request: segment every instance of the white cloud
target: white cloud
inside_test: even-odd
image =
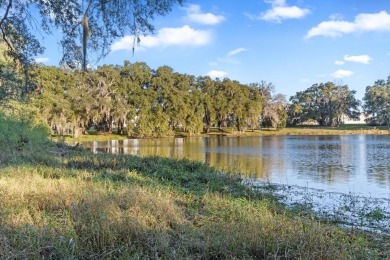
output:
[[[341,36],[344,34],[354,32],[356,29],[354,24],[349,22],[341,21],[324,21],[326,22],[321,22],[320,24],[313,28],[308,31],[305,38],[308,39],[316,36],[323,35],[321,36],[336,37]]]
[[[35,62],[38,63],[45,63],[49,61],[49,58],[45,57],[39,57],[35,59]]]
[[[188,46],[193,47],[206,45],[211,42],[212,36],[211,32],[206,30],[197,30],[192,28],[187,25],[182,26],[184,27],[174,28],[163,28],[159,30],[156,36],[144,36],[140,37],[141,42],[139,46],[135,46],[141,49],[157,47],[182,46]],[[111,51],[124,50],[132,50],[134,41],[134,36],[125,36],[111,46]]]
[[[225,71],[211,70],[211,71],[207,73],[207,75],[214,79],[217,78],[221,78],[221,79],[225,77],[226,77],[227,73]]]
[[[247,51],[247,49],[240,47],[242,48],[238,48],[233,50],[229,52],[228,52],[227,56],[230,56],[228,57],[233,56],[239,54],[239,53]]]
[[[190,21],[202,24],[211,25],[215,25],[220,23],[225,20],[225,17],[221,15],[217,15],[210,13],[202,13],[201,11],[201,7],[198,5],[194,4],[190,4],[186,9],[187,13],[187,16]]]
[[[360,32],[388,31],[390,31],[390,15],[386,11],[382,11],[378,13],[368,14],[363,13],[356,16],[354,22],[342,21],[334,21],[336,20],[326,21],[322,22],[308,31],[305,37],[307,39],[317,36],[339,37],[347,33]]]
[[[335,63],[337,65],[342,65],[346,63],[344,62],[352,62],[364,64],[369,64],[371,60],[371,57],[368,55],[357,55],[353,56],[349,55],[344,55],[344,59],[342,60],[336,60]]]
[[[369,55],[363,55],[353,56],[345,55],[344,58],[345,61],[356,62],[356,63],[369,64],[369,63],[371,59]]]
[[[272,8],[262,13],[259,16],[255,17],[251,17],[254,18],[269,21],[278,22],[279,24],[282,20],[289,19],[297,19],[302,18],[311,12],[310,11],[310,10],[305,8],[301,8],[297,6],[289,6],[287,5],[285,0],[267,0],[264,2],[272,4]]]
[[[353,72],[348,70],[338,70],[331,74],[332,77],[338,78],[342,78],[350,76],[354,73]]]

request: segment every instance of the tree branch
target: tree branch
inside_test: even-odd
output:
[[[12,6],[12,1],[14,0],[10,0],[7,7],[6,11],[3,17],[0,22],[0,27],[2,27],[5,20],[7,19],[9,11],[10,10]]]
[[[6,35],[2,27],[0,27],[0,29],[2,33],[2,37],[4,41],[8,47],[11,51],[14,51],[14,48],[13,48],[11,43],[7,40]]]
[[[15,51],[14,50],[10,42],[7,40],[6,35],[3,28],[3,24],[8,17],[9,10],[10,10],[12,6],[12,1],[14,0],[10,0],[7,7],[6,11],[3,17],[0,22],[0,29],[2,33],[2,37],[8,47],[11,51]]]

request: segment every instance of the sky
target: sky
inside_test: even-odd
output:
[[[331,0],[325,1],[309,0],[188,0],[182,6],[176,5],[168,16],[156,18],[153,22],[156,30],[153,35],[141,37],[141,42],[132,53],[133,39],[130,35],[118,39],[112,44],[110,54],[94,66],[105,64],[123,64],[125,59],[131,62],[145,62],[153,69],[166,65],[171,67],[176,72],[199,76],[208,75],[213,78],[228,78],[246,84],[263,81],[274,83],[276,92],[283,94],[288,98],[316,83],[334,82],[338,84],[348,85],[350,89],[357,91],[356,97],[361,100],[364,95],[366,86],[373,85],[377,79],[386,79],[390,74],[390,0]],[[59,47],[48,43],[44,54],[35,60],[48,65],[58,65],[60,58]]]

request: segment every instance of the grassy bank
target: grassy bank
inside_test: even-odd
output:
[[[155,157],[142,158],[126,155],[93,154],[80,148],[69,147],[61,143],[53,143],[45,139],[45,129],[34,127],[26,120],[22,123],[4,117],[0,115],[0,204],[0,259],[108,259],[112,258],[173,259],[256,259],[271,258],[338,259],[370,259],[390,257],[390,246],[385,238],[378,235],[345,230],[333,225],[318,221],[312,216],[287,211],[272,197],[243,186],[239,178],[223,174],[203,164],[186,160],[180,161]]]
[[[78,149],[71,149],[63,145],[48,145],[46,153],[35,153],[28,158],[22,157],[0,167],[0,258],[113,258],[200,258],[209,259],[254,258],[363,259],[389,256],[389,245],[379,242],[373,243],[370,235],[345,231],[332,225],[321,223],[312,218],[285,211],[273,198],[251,190],[241,184],[238,178],[221,174],[205,165],[185,160],[179,161],[154,157],[144,158],[122,155],[94,154]]]
[[[353,125],[342,125],[339,127],[327,127],[311,125],[303,126],[289,127],[282,129],[265,128],[258,130],[248,130],[240,132],[234,130],[234,128],[223,128],[221,131],[216,128],[212,128],[210,133],[202,133],[189,135],[189,133],[177,131],[175,134],[176,137],[194,137],[219,135],[232,136],[257,136],[280,135],[338,135],[361,134],[390,134],[390,128],[386,126],[378,126],[376,127],[358,124]],[[106,134],[102,133],[98,134],[94,133],[89,135],[81,135],[77,138],[74,138],[70,135],[61,137],[57,136],[53,136],[53,140],[59,141],[80,141],[78,142],[97,141],[122,140],[129,138],[125,135],[111,134]]]

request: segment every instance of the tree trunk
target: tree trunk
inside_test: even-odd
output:
[[[117,130],[117,134],[122,135],[123,135],[123,120],[121,119],[118,120]]]
[[[73,138],[79,138],[80,134],[80,130],[82,130],[80,128],[75,126],[74,128],[73,126]]]
[[[239,131],[241,131],[240,123],[240,119],[238,117],[236,120],[236,125],[237,131],[241,132]]]
[[[205,113],[204,120],[204,128],[203,126],[204,132],[209,133],[210,131],[211,120],[209,111],[206,104],[204,106]]]
[[[222,125],[222,121],[220,120],[218,120],[218,129],[219,131],[223,130],[221,129]]]

